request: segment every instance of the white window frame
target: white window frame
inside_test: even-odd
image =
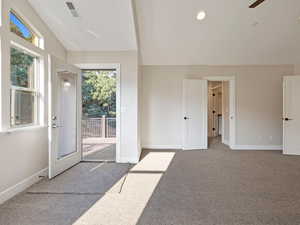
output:
[[[34,69],[34,77],[32,82],[33,86],[28,88],[20,87],[12,85],[10,79],[10,97],[11,95],[10,102],[10,128],[20,128],[38,126],[41,124],[40,117],[39,113],[40,113],[39,107],[40,103],[40,88],[41,56],[38,54],[26,49],[19,45],[12,43],[11,44],[10,49],[14,48],[18,50],[35,58]],[[34,97],[34,115],[33,122],[28,124],[26,124],[16,125],[14,115],[15,117],[15,95],[16,91],[23,91],[31,93],[33,93]],[[11,78],[11,73],[10,76]],[[31,79],[33,78],[28,78]]]
[[[44,48],[43,43],[43,39],[42,37],[30,23],[29,23],[15,10],[11,8],[9,11],[9,22],[10,24],[10,15],[11,13],[15,15],[32,34],[32,35],[36,36],[37,40],[37,43],[33,43],[23,38],[15,33],[11,31],[11,28],[9,24],[9,28],[10,33],[14,34],[17,37],[31,44],[36,47],[43,49]]]

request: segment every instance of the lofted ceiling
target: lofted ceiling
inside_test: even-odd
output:
[[[300,64],[300,0],[267,0],[255,9],[248,8],[255,0],[70,0],[74,5],[80,17],[73,17],[66,5],[66,0],[28,0],[37,12],[68,50],[73,51],[110,51],[137,50],[137,38],[138,40],[143,65],[234,65],[257,64]],[[206,11],[206,18],[200,21],[195,18],[200,10]],[[138,35],[136,35],[134,18],[136,18]],[[135,7],[135,16],[133,12],[132,3]]]
[[[112,51],[137,50],[136,37],[132,6],[131,0],[47,0],[28,0],[35,10],[68,50],[73,51]],[[80,17],[73,17],[66,5],[66,2],[72,2],[74,5]]]
[[[255,9],[248,9],[249,5],[255,0],[134,0],[137,16],[140,45],[143,64],[150,65],[188,65],[205,64],[222,65],[231,64],[235,65],[240,64],[293,64],[300,63],[300,0],[267,0]],[[206,11],[206,18],[201,21],[196,20],[197,13],[202,10]]]

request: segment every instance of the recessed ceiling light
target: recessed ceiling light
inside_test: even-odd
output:
[[[197,20],[201,20],[205,19],[206,15],[205,11],[202,11],[198,12],[197,16]]]

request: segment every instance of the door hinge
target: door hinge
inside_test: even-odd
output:
[[[214,128],[211,130],[215,131],[217,129]]]

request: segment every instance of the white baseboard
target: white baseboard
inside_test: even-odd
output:
[[[227,145],[228,147],[230,145],[228,140],[223,140],[223,144]]]
[[[116,162],[119,163],[125,163],[136,164],[138,163],[140,158],[138,157],[122,157],[121,159]]]
[[[20,182],[9,188],[0,193],[0,204],[1,204],[18,194],[37,182],[42,179],[40,176],[47,176],[48,172],[48,168],[46,168],[36,173]]]
[[[189,147],[185,147],[181,150],[188,151],[190,151],[194,150],[196,151],[199,150],[197,151],[202,150],[207,150],[208,149],[207,146],[191,146]]]
[[[283,148],[283,146],[277,145],[279,146],[275,145],[276,146],[272,145],[261,145],[263,146],[257,145],[235,145],[230,147],[232,148],[230,149],[237,150],[282,150]]]
[[[141,148],[146,149],[156,149],[160,150],[159,149],[163,150],[167,149],[165,150],[178,150],[180,149],[181,151],[182,147],[181,145],[143,145],[143,147]]]

